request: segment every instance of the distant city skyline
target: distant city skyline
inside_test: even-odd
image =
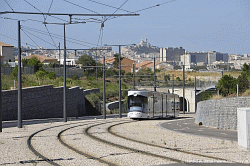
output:
[[[7,11],[23,12],[82,13],[128,14],[128,11],[138,11],[139,16],[128,16],[113,18],[106,17],[107,21],[104,22],[103,32],[101,29],[101,23],[98,19],[105,20],[105,17],[72,17],[72,21],[87,21],[87,24],[74,24],[66,26],[67,48],[87,48],[99,46],[106,44],[138,44],[143,39],[148,38],[148,42],[153,46],[157,46],[161,48],[170,47],[183,47],[186,51],[197,52],[204,52],[214,51],[232,54],[250,54],[249,42],[250,4],[249,0],[188,0],[179,0],[131,1],[119,0],[115,1],[105,0],[88,0],[84,1],[76,0],[72,1],[62,0],[47,0],[43,1],[35,0],[21,0],[17,2],[7,0],[0,5],[0,12]],[[55,48],[60,43],[63,49],[63,26],[47,24],[45,28],[43,21],[52,23],[57,22],[63,22],[62,20],[69,20],[69,17],[55,16],[56,18],[48,16],[38,15],[2,14],[0,17],[0,41],[12,45],[17,46],[17,20],[29,20],[25,22],[21,21],[22,29],[21,34],[22,46],[29,46],[33,47]],[[121,6],[121,10],[117,10]],[[118,50],[114,46],[113,49]]]

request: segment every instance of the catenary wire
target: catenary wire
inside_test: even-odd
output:
[[[22,28],[21,31],[22,29],[22,33],[23,31],[25,35],[26,34],[27,37],[32,41],[33,41],[34,44],[38,47],[40,46],[26,33]]]
[[[173,0],[169,1],[159,4],[145,8],[135,11],[135,13],[138,12],[150,9],[156,7],[167,4],[168,3],[170,3],[175,1],[177,0]]]
[[[116,7],[102,3],[92,0],[88,0],[91,2],[99,4],[105,6],[112,8],[118,9],[117,7]],[[127,10],[121,9],[118,10],[120,10],[130,13],[134,13],[132,12]]]
[[[13,40],[18,41],[17,39],[7,36],[3,34],[0,34],[0,35]],[[22,43],[26,43],[24,44],[29,45],[33,47],[37,47],[31,44],[29,44],[25,42],[20,42]]]
[[[54,44],[52,44],[41,38],[25,30],[22,30],[37,38],[45,42],[46,43],[50,44],[50,45],[54,46]]]
[[[42,11],[37,8],[26,0],[23,0],[30,5],[43,14],[44,20],[45,22],[46,20],[46,18]],[[50,34],[50,33],[45,23],[44,25],[47,31],[50,36],[51,39],[54,44],[55,47],[57,47],[51,35]],[[53,2],[53,1],[52,0],[52,2]],[[52,3],[51,4],[52,6]]]
[[[78,42],[87,43],[88,42],[86,42],[79,40],[67,37],[66,37],[68,41],[69,42],[77,44],[82,46],[91,47],[89,46],[84,44],[78,43]],[[37,30],[32,28],[26,27],[26,29],[32,31],[36,33],[39,33],[43,35],[47,35],[47,36],[49,35],[45,32],[40,30]],[[55,36],[52,37],[63,40],[64,39],[63,36],[55,34],[51,34]],[[91,44],[91,45],[95,45],[96,46],[95,44]],[[77,42],[76,42],[74,41],[79,41]]]
[[[24,1],[37,10],[42,14],[43,14],[44,20],[46,20],[46,19],[43,12],[30,3],[26,0],[24,0]],[[66,22],[68,21],[54,16],[50,15],[50,17],[52,17],[62,21]]]
[[[52,0],[49,8],[48,13],[49,13],[53,3],[53,0]],[[47,14],[46,18],[46,20],[48,16]]]
[[[68,1],[67,0],[63,0],[66,2],[76,6],[84,9],[97,14],[100,14],[92,10],[86,8],[82,6],[76,4]]]
[[[139,13],[137,12],[148,10],[152,8],[164,5],[168,3],[170,3],[175,1],[177,0],[170,0],[172,1],[168,1],[160,4],[156,4],[156,5],[145,8],[132,12],[133,13]],[[119,17],[120,16],[112,17],[111,16],[106,20],[111,20]]]
[[[44,25],[50,37],[53,42],[55,47],[57,48],[57,45],[56,45],[54,40],[51,35],[45,23]]]
[[[45,31],[40,30],[25,26],[21,26],[27,29],[28,30],[38,33],[42,33],[47,35]],[[66,37],[67,41],[69,39],[84,43],[94,46],[96,46],[96,44],[91,43],[84,41],[72,38],[68,37]],[[63,38],[63,36],[61,35],[56,34],[52,33],[51,34],[55,36],[53,37],[58,36]]]
[[[126,4],[128,0],[126,0],[121,6],[114,11],[112,15],[116,13],[120,8]],[[104,20],[104,22],[108,20],[108,18],[113,17],[111,16],[110,16]]]
[[[10,7],[13,12],[15,11],[13,9],[6,0],[4,0],[9,7]]]

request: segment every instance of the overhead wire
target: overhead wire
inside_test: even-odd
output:
[[[153,8],[161,6],[166,4],[169,3],[176,1],[178,0],[172,0],[162,3],[158,4],[148,7],[138,10],[137,10],[131,13],[136,13],[147,10]],[[111,20],[119,17],[121,16],[118,16],[114,17],[110,17],[106,20]]]
[[[68,1],[67,0],[63,0],[66,2],[76,6],[84,9],[94,13],[99,14],[99,13],[84,7],[76,4]]]
[[[44,25],[50,37],[53,42],[55,47],[57,47],[57,45],[56,45],[54,40],[51,35],[46,25],[47,24]]]
[[[113,6],[101,3],[93,0],[88,0],[91,2],[99,4],[105,6],[112,8],[118,9],[118,8]],[[121,9],[118,10],[124,11],[130,13],[134,13],[132,12],[127,10]]]
[[[121,6],[114,11],[112,15],[113,15],[123,6],[129,1],[127,0],[121,5]],[[108,19],[113,16],[109,16],[108,18],[103,21],[106,22],[107,20]]]
[[[70,38],[71,37],[66,37],[67,41],[73,43],[84,46],[91,47],[89,46],[90,45],[92,45],[96,46],[96,45],[91,43],[76,39]],[[40,33],[41,34],[49,36],[48,35],[45,31],[43,31],[36,29],[24,26],[22,26],[28,30],[32,31],[36,33]],[[61,35],[59,35],[51,33],[51,34],[54,38],[61,39],[63,40],[63,36]],[[77,43],[80,42],[84,43],[89,44],[89,45],[84,45],[86,44]],[[77,41],[79,42],[74,42]]]
[[[162,5],[176,1],[177,0],[172,0],[159,4],[145,8],[135,11],[135,13],[146,10],[157,7]]]
[[[22,32],[24,32],[28,38],[32,41],[33,41],[34,44],[35,42],[35,46],[36,44],[38,48],[39,46],[27,33],[22,29],[21,28]]]
[[[44,23],[46,20],[46,18],[43,12],[30,3],[26,0],[23,0],[30,5],[43,14],[44,19]],[[47,24],[44,24],[45,27],[51,39],[54,44],[54,45],[57,49],[57,44],[56,46],[55,42],[50,34],[50,33],[46,25]],[[49,9],[49,11],[53,2],[53,0],[52,1]]]
[[[50,6],[48,10],[48,14],[50,11],[51,7],[53,3],[53,0],[52,0]],[[46,16],[46,20],[47,18],[49,16]]]
[[[13,9],[6,0],[4,0],[9,7],[10,7],[13,12],[15,11]]]
[[[54,46],[54,44],[50,43],[47,41],[43,39],[42,38],[35,35],[25,30],[22,31],[25,31],[35,37],[45,42],[46,43],[50,44],[50,45]]]
[[[26,0],[24,0],[24,1],[37,10],[42,14],[43,14],[44,20],[46,20],[44,13],[33,5]],[[57,19],[62,21],[66,22],[68,21],[54,16],[53,15],[49,15],[49,16]]]
[[[3,34],[0,34],[1,35],[8,38],[13,40],[18,41],[17,39],[7,36]],[[25,42],[20,42],[22,43],[26,43],[24,44],[29,45],[33,47],[37,47],[31,44],[29,44]]]

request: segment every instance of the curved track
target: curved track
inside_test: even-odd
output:
[[[59,125],[46,128],[40,130],[30,135],[27,141],[27,144],[29,148],[34,154],[48,163],[52,165],[57,166],[62,165],[57,163],[57,161],[61,160],[61,158],[57,159],[51,159],[49,158],[53,158],[47,154],[43,154],[43,152],[41,152],[33,146],[32,141],[36,137],[42,137],[37,135],[40,134],[43,132],[45,132],[52,129],[64,127],[71,125],[71,127],[68,127],[63,129],[58,132],[57,137],[58,141],[64,146],[73,151],[89,159],[95,160],[106,165],[114,166],[118,164],[116,164],[100,158],[100,157],[97,156],[89,153],[82,150],[78,150],[77,148],[72,146],[68,143],[65,142],[62,138],[63,133],[64,133],[69,130],[76,128],[82,127],[87,125],[96,124],[96,123],[99,125],[115,122],[112,118],[111,121],[111,122],[108,121],[103,123],[97,122],[87,121],[89,122],[79,122],[68,124]],[[119,122],[121,121],[120,119]],[[80,125],[78,124],[81,123]]]
[[[53,132],[53,137],[56,137],[57,142],[63,146],[65,151],[69,151],[77,153],[79,155],[75,158],[79,163],[78,158],[84,158],[83,161],[95,161],[107,165],[143,165],[146,163],[150,165],[173,163],[183,163],[192,165],[192,162],[201,161],[215,163],[228,163],[229,161],[223,158],[215,157],[193,152],[158,145],[133,139],[126,136],[126,137],[111,130],[113,127],[127,123],[137,122],[126,119],[121,119],[117,120],[111,119],[105,120],[77,122],[75,123],[59,125],[46,128],[33,133],[28,139],[27,143],[32,152],[45,161],[52,165],[66,165],[56,159],[49,159],[56,157],[52,157],[47,153],[41,150],[41,152],[32,145],[32,138],[45,137],[44,135],[50,135],[46,131],[58,128],[55,134]],[[138,159],[144,161],[140,163],[137,161]],[[42,132],[44,132],[43,136],[39,136]]]
[[[189,151],[181,150],[176,148],[172,148],[164,146],[157,145],[142,141],[133,139],[131,138],[120,135],[112,131],[112,127],[114,127],[118,125],[122,124],[124,123],[119,123],[121,124],[115,124],[111,126],[107,129],[108,132],[113,135],[121,138],[124,139],[139,143],[146,145],[155,147],[163,149],[167,149],[172,151],[184,153],[198,156],[203,157],[209,158],[222,161],[227,161],[227,160],[222,158],[210,156],[197,153],[194,153]],[[179,162],[185,162],[180,160],[179,160]]]

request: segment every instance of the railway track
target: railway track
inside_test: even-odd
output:
[[[41,158],[46,162],[52,165],[70,165],[76,163],[83,165],[152,165],[172,163],[183,163],[192,165],[193,162],[226,163],[230,162],[225,159],[187,151],[146,142],[121,135],[114,131],[113,128],[126,123],[137,122],[126,119],[108,119],[106,120],[95,120],[66,124],[49,127],[38,131],[32,134],[28,139],[27,143],[32,152]],[[45,143],[44,138],[52,140],[51,144],[46,144],[46,147],[51,147],[48,149],[44,149],[39,146],[39,141]]]
[[[71,165],[70,163],[74,162],[74,160],[78,159],[77,163],[81,163],[83,164],[85,163],[80,161],[85,161],[86,165],[114,165],[116,164],[109,163],[103,160],[103,161],[97,157],[84,152],[85,151],[78,151],[77,153],[77,149],[68,145],[61,139],[61,135],[66,131],[73,128],[77,127],[81,127],[86,125],[95,124],[99,122],[85,121],[83,122],[77,122],[68,124],[58,125],[42,129],[30,135],[27,141],[27,144],[30,150],[37,156],[43,160],[38,161],[41,162],[45,162],[55,166],[65,165],[65,162]],[[42,147],[42,146],[47,147],[52,147],[47,150],[43,148]],[[66,156],[63,151],[68,152],[66,153],[71,155],[67,156]],[[72,152],[75,152],[80,155],[78,155],[72,154]],[[41,139],[46,138],[46,140],[41,141],[43,140]],[[91,162],[95,160],[98,162]],[[51,135],[47,133],[52,133],[52,135]],[[39,145],[33,145],[35,144],[41,144]],[[66,147],[67,148],[62,148],[62,147]],[[51,146],[49,145],[47,144],[51,144]],[[79,158],[83,158],[79,160]],[[102,163],[104,164],[100,164],[100,162]],[[43,143],[46,142],[46,144]]]

